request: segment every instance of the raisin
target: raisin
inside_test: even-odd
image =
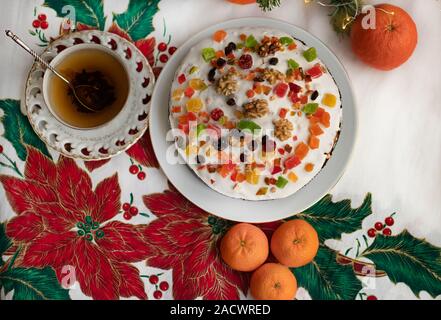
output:
[[[220,58],[216,61],[216,65],[220,68],[224,67],[226,64],[227,63],[225,59],[221,58]]]
[[[313,101],[317,99],[319,95],[319,93],[316,89],[311,95],[311,100]]]
[[[234,98],[229,98],[226,102],[227,105],[231,106],[235,106],[236,104],[236,102]]]
[[[213,68],[209,71],[208,75],[208,79],[210,82],[214,82],[215,81],[216,69],[217,68]]]
[[[269,62],[270,65],[277,65],[279,61],[278,58],[274,57],[270,59]]]

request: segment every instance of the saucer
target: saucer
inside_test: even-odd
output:
[[[153,72],[144,55],[131,43],[115,34],[111,33],[93,30],[70,33],[52,42],[42,54],[41,57],[48,62],[52,61],[56,56],[74,46],[80,46],[90,44],[102,45],[112,51],[119,59],[127,71],[130,83],[130,93],[122,110],[110,121],[96,128],[90,129],[82,129],[69,126],[62,122],[52,112],[45,101],[43,93],[43,81],[46,70],[40,63],[34,62],[27,78],[25,92],[25,110],[32,127],[38,136],[50,147],[68,157],[90,161],[106,159],[116,155],[124,151],[134,144],[143,134],[146,130],[148,125],[148,117],[150,109],[150,102],[155,80]]]

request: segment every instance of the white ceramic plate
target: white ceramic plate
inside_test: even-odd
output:
[[[258,223],[274,221],[286,218],[306,209],[322,198],[337,182],[343,173],[351,155],[355,141],[356,131],[356,119],[355,102],[349,79],[342,65],[333,53],[318,39],[303,29],[282,21],[264,18],[242,18],[227,21],[213,26],[195,35],[179,48],[166,65],[157,82],[152,98],[152,103],[149,117],[150,121],[150,132],[154,150],[162,169],[172,184],[189,200],[206,211],[223,218],[236,221]],[[170,148],[175,148],[173,141],[167,141],[166,136],[170,128],[169,117],[169,98],[171,86],[175,72],[182,60],[193,46],[203,39],[211,36],[216,30],[241,27],[266,27],[283,31],[304,42],[309,46],[316,48],[319,56],[333,76],[341,92],[343,116],[340,136],[334,149],[332,157],[314,179],[294,194],[288,197],[281,199],[262,201],[250,201],[231,198],[214,191],[195,175],[186,164],[170,164],[166,159],[166,155]]]

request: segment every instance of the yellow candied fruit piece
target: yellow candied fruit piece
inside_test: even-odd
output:
[[[234,110],[234,115],[235,115],[237,119],[242,119],[244,116],[242,112],[237,110],[235,112]]]
[[[207,89],[207,87],[206,83],[202,80],[198,78],[194,78],[196,79],[192,79],[189,81],[189,85],[192,89],[196,90],[200,90],[201,91]]]
[[[247,171],[246,174],[246,181],[251,184],[255,185],[258,184],[259,180],[259,175],[255,173],[252,171]]]
[[[192,98],[187,101],[186,106],[188,112],[200,112],[203,107],[203,103],[202,99],[198,98]]]
[[[298,180],[298,179],[297,175],[293,172],[291,171],[288,175],[289,180],[294,183]]]
[[[172,93],[172,100],[175,101],[179,101],[182,97],[184,93],[184,89],[180,88],[175,89]]]
[[[327,94],[324,95],[322,102],[324,105],[330,107],[330,108],[335,107],[337,101],[337,97],[335,95],[327,93]]]
[[[197,154],[198,152],[198,147],[194,145],[193,145],[190,144],[186,146],[185,152],[186,156],[188,156],[192,154]]]

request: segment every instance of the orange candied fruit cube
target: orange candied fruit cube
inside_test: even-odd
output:
[[[319,119],[321,119],[321,117],[325,111],[323,108],[319,107],[313,115],[315,117]]]
[[[247,35],[245,34],[240,34],[240,39],[241,41],[245,41],[247,39]]]
[[[217,58],[221,58],[225,56],[225,54],[223,50],[218,50],[217,52],[216,50],[216,54],[215,52]]]
[[[320,143],[320,139],[313,135],[311,135],[309,141],[309,145],[310,149],[317,149],[319,147]]]
[[[309,128],[310,133],[315,136],[319,136],[319,135],[323,134],[323,131],[320,126],[316,123],[311,123],[310,127]]]
[[[300,142],[297,146],[295,150],[295,155],[301,160],[305,158],[309,151],[309,147],[304,142]]]
[[[324,112],[321,117],[320,120],[320,121],[327,129],[330,125],[330,114],[328,112]]]
[[[180,113],[182,109],[181,106],[173,106],[171,111],[173,112],[171,113]]]
[[[310,163],[307,163],[305,166],[305,171],[309,172],[313,171],[314,167],[314,164]]]
[[[296,49],[297,48],[297,44],[294,42],[292,43],[288,46],[288,50],[292,51]]]
[[[217,42],[222,42],[225,38],[227,36],[227,32],[224,30],[220,30],[216,31],[213,35],[213,40]]]

